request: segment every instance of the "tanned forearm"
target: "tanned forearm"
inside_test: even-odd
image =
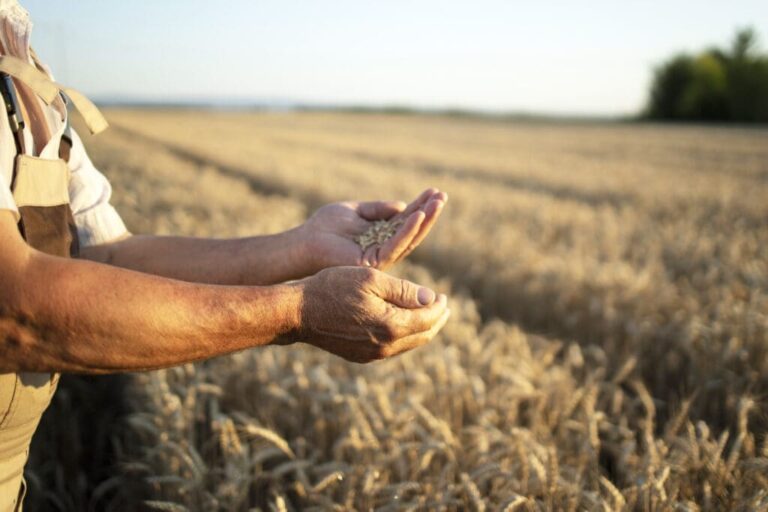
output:
[[[279,234],[235,239],[207,239],[186,237],[135,235],[116,242],[83,249],[81,257],[89,260],[160,276],[191,282],[230,285],[267,285],[304,277],[312,272],[308,262],[308,255],[302,243],[300,227]]]
[[[270,342],[289,335],[298,327],[301,303],[300,285],[284,285],[272,287],[233,287],[193,284],[153,276],[96,263],[51,257],[29,249],[21,242],[23,249],[16,247],[9,258],[8,244],[3,248],[2,263],[6,266],[0,274],[0,373],[21,371],[103,373],[160,368],[211,357]],[[7,243],[7,237],[0,237],[0,242]]]

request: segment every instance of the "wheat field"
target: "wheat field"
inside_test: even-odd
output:
[[[432,344],[395,359],[364,366],[351,364],[304,345],[256,349],[194,365],[136,375],[65,381],[33,444],[28,479],[33,510],[355,510],[768,510],[768,130],[756,129],[605,123],[505,122],[448,117],[112,109],[106,112],[113,129],[86,142],[93,160],[113,182],[115,203],[132,232],[225,237],[275,232],[295,226],[324,203],[347,199],[410,198],[429,185],[449,192],[451,201],[432,235],[395,273],[449,294],[453,316]]]

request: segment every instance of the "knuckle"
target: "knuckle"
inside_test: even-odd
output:
[[[398,336],[398,333],[396,327],[390,323],[386,323],[381,326],[380,333],[380,340],[386,343],[390,343],[396,340]]]
[[[409,292],[409,288],[408,283],[407,281],[401,279],[399,284],[399,288],[400,298],[404,301],[408,299]]]
[[[370,267],[362,267],[358,269],[359,279],[362,285],[374,285],[377,281],[377,274],[376,270]]]

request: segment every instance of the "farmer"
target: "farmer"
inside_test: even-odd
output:
[[[98,132],[107,126],[97,109],[80,93],[56,83],[29,47],[30,24],[28,14],[15,0],[0,0],[0,87],[7,112],[0,112],[0,511],[20,510],[24,492],[23,471],[32,435],[55,390],[60,372],[102,373],[144,370],[181,364],[261,345],[307,342],[351,361],[366,362],[394,355],[427,343],[443,325],[448,315],[445,295],[380,272],[407,255],[423,240],[439,216],[448,196],[432,188],[408,205],[398,202],[353,202],[330,204],[318,210],[303,226],[275,235],[226,240],[131,235],[110,203],[111,188],[105,177],[93,166],[78,135],[68,124],[67,103],[78,109],[91,131]],[[363,251],[353,240],[378,219],[403,220],[394,237]]]

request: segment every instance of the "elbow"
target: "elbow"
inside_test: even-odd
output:
[[[34,304],[37,294],[29,293],[30,282],[25,278],[29,270],[27,265],[2,273],[0,277],[0,373],[27,371],[37,371],[41,361],[36,356],[41,345],[42,336]],[[26,263],[32,263],[29,258]],[[34,259],[33,254],[28,255]]]
[[[5,303],[0,303],[0,373],[6,373],[33,370],[35,360],[31,356],[34,352],[34,347],[38,345],[39,338],[31,322],[22,314],[10,308]]]

